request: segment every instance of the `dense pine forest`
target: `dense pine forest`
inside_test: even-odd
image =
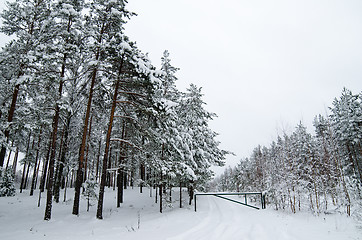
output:
[[[117,193],[116,204],[119,208],[124,200],[124,189],[138,186],[141,193],[146,187],[155,189],[160,212],[173,200],[172,188],[188,189],[190,205],[195,190],[208,190],[240,192],[264,191],[268,207],[293,213],[306,210],[316,214],[337,212],[362,219],[362,92],[353,93],[346,88],[332,103],[327,114],[316,116],[313,123],[315,131],[311,134],[301,122],[292,132],[283,132],[267,147],[258,145],[248,158],[243,158],[237,166],[226,168],[223,174],[210,182],[214,175],[210,166],[223,166],[229,152],[220,148],[216,133],[208,125],[217,115],[206,110],[201,87],[191,84],[185,92],[176,89],[178,67],[172,66],[170,53],[166,50],[161,54],[161,66],[154,66],[145,52],[137,47],[136,39],[130,39],[125,33],[125,25],[136,13],[127,11],[127,0],[19,0],[10,2],[2,13],[0,31],[12,38],[0,51],[0,197],[13,196],[18,192],[28,192],[39,205],[41,198],[46,198],[44,209],[44,220],[52,219],[52,206],[66,200],[67,193],[74,194],[69,215],[80,215],[80,201],[93,201],[97,202],[96,218],[103,219],[105,188],[112,188]]]
[[[294,213],[301,210],[309,210],[317,214],[321,213],[342,212],[348,215],[353,215],[362,220],[361,210],[362,206],[361,196],[362,184],[362,149],[361,145],[362,135],[362,93],[355,94],[344,88],[340,97],[335,99],[329,110],[329,116],[317,115],[313,122],[315,134],[308,133],[306,128],[301,122],[292,133],[285,132],[272,142],[269,147],[257,146],[249,158],[242,159],[236,167],[226,169],[222,175],[213,181],[212,186],[220,191],[236,191],[240,192],[265,190],[268,204],[276,209],[287,209]]]
[[[188,187],[191,198],[195,188],[199,188],[213,176],[210,166],[222,166],[228,152],[219,148],[219,142],[215,139],[217,135],[207,124],[217,115],[205,110],[200,86],[190,85],[186,92],[181,92],[175,87],[177,67],[172,66],[169,51],[164,51],[160,67],[153,66],[147,56],[124,33],[124,25],[135,14],[126,10],[126,0],[22,0],[10,2],[1,15],[2,21],[1,32],[13,37],[0,52],[0,162],[1,178],[0,196],[11,196],[15,194],[14,176],[20,179],[20,192],[28,188],[31,196],[36,188],[47,197],[44,215],[45,220],[51,219],[52,204],[61,201],[59,192],[71,187],[75,189],[72,214],[78,215],[81,194],[98,198],[97,218],[102,219],[104,192],[105,187],[117,188],[117,207],[123,202],[123,189],[129,186],[154,187],[159,190],[162,211],[162,201],[168,199],[168,189],[175,187]]]

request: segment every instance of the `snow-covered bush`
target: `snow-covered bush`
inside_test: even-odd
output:
[[[15,190],[14,177],[12,171],[12,169],[10,168],[6,170],[0,167],[0,197],[9,196],[15,196],[16,188]]]
[[[97,195],[96,190],[98,186],[98,183],[92,177],[91,179],[87,179],[83,184],[84,189],[83,196],[86,198],[87,202],[87,211],[89,211],[89,207],[92,206],[92,202],[96,200],[97,200]]]

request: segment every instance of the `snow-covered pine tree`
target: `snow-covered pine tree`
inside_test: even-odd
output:
[[[46,0],[22,0],[14,2],[8,2],[8,8],[1,13],[2,23],[1,32],[6,34],[15,36],[17,40],[13,40],[4,50],[8,52],[4,53],[5,59],[0,59],[0,63],[3,64],[10,60],[13,67],[11,74],[9,72],[10,81],[13,91],[7,116],[7,121],[10,125],[13,121],[14,115],[19,93],[21,87],[32,81],[32,76],[36,68],[34,52],[36,46],[41,45],[44,38],[40,37],[43,33],[45,23],[49,16],[49,5],[50,1]],[[5,143],[2,145],[0,153],[0,166],[4,165],[3,164],[6,152],[6,145],[9,141],[10,130],[8,126],[4,131],[4,138]]]
[[[98,187],[98,184],[96,180],[92,177],[91,178],[86,180],[83,184],[84,192],[83,190],[82,195],[86,198],[87,202],[87,211],[89,211],[90,206],[94,206],[92,204],[93,201],[97,200],[97,195],[96,191]]]
[[[58,124],[60,116],[61,104],[65,79],[68,63],[68,58],[77,55],[79,47],[76,43],[78,43],[80,38],[78,33],[82,27],[80,13],[82,9],[83,1],[70,1],[62,0],[55,2],[52,6],[53,13],[51,18],[52,23],[48,30],[49,35],[52,35],[52,42],[49,42],[44,49],[50,53],[45,57],[44,67],[52,75],[47,77],[53,80],[54,83],[59,83],[54,92],[55,111],[53,116],[49,165],[49,179],[47,193],[47,202],[45,212],[44,220],[48,220],[51,218],[51,214],[54,179],[54,172],[56,148],[56,144],[58,132]],[[51,65],[46,63],[51,59]]]
[[[102,170],[100,187],[99,194],[97,212],[97,218],[102,220],[103,203],[104,193],[104,189],[106,182],[106,177],[107,161],[109,153],[110,147],[113,124],[117,103],[119,101],[118,97],[119,93],[123,90],[121,87],[121,80],[123,82],[124,72],[131,69],[127,69],[127,59],[132,58],[133,50],[127,41],[127,38],[121,34],[117,34],[112,36],[112,40],[109,44],[108,50],[110,53],[108,61],[109,60],[112,64],[113,69],[109,69],[114,73],[113,80],[115,77],[114,89],[111,110],[108,125],[107,133],[105,141],[105,150],[103,160],[103,165]],[[123,195],[122,194],[123,189],[124,188],[120,187],[122,179],[121,178],[121,171],[124,171],[119,167],[117,174],[118,191],[117,198],[117,207],[119,207],[122,200]],[[124,140],[124,133],[125,129],[123,124],[123,129],[121,139]],[[120,159],[122,158],[120,155]]]
[[[351,213],[352,195],[355,195],[357,200],[361,198],[361,192],[360,187],[362,180],[361,178],[362,174],[362,150],[361,146],[362,126],[361,114],[362,104],[362,94],[354,94],[349,90],[344,88],[340,99],[336,98],[333,102],[333,107],[330,108],[331,112],[330,119],[332,128],[334,148],[337,153],[337,162],[339,163],[341,178],[341,183],[344,194],[343,202],[347,209],[347,214],[350,215]]]
[[[122,0],[95,0],[89,3],[89,8],[86,17],[85,16],[86,22],[84,28],[85,35],[88,39],[88,46],[91,58],[89,60],[87,67],[90,73],[90,83],[87,106],[84,119],[82,138],[79,153],[79,161],[75,191],[73,209],[72,214],[79,215],[79,204],[80,190],[83,178],[83,172],[85,153],[86,141],[90,116],[94,87],[98,78],[99,70],[103,67],[104,61],[107,56],[106,48],[110,42],[112,38],[123,31],[123,24],[126,22],[124,18],[129,18],[132,14],[125,9],[126,1]]]
[[[334,206],[346,208],[346,214],[351,215],[351,207],[359,208],[361,186],[359,180],[358,170],[359,150],[360,123],[361,95],[354,95],[344,88],[341,99],[335,99],[329,118],[319,116],[315,118],[314,123],[316,136],[314,136],[307,132],[306,128],[303,124],[299,124],[291,135],[284,133],[283,137],[278,136],[277,140],[268,148],[257,146],[249,160],[242,160],[234,171],[226,170],[222,176],[215,181],[220,190],[234,190],[232,179],[240,177],[240,188],[246,191],[256,191],[260,184],[255,184],[262,175],[265,180],[265,189],[268,193],[267,200],[275,205],[275,209],[290,209],[294,214],[297,209],[307,208],[313,212],[327,211],[331,199]],[[263,175],[257,173],[262,160]]]
[[[16,189],[15,188],[14,180],[14,176],[11,168],[5,169],[4,170],[1,166],[0,168],[0,197],[9,196],[15,196]]]
[[[331,130],[331,126],[329,120],[321,115],[315,117],[313,124],[315,128],[315,132],[316,146],[319,151],[317,151],[317,156],[320,160],[321,164],[320,177],[324,187],[323,187],[325,210],[327,210],[328,206],[328,201],[327,196],[331,197],[333,205],[336,205],[339,197],[343,195],[339,190],[338,185],[343,185],[340,170],[338,158],[338,154],[333,145],[333,138]]]
[[[361,108],[362,104],[361,93],[357,95],[346,89],[343,89],[341,98],[333,100],[333,106],[331,109],[332,113],[330,116],[333,129],[337,140],[340,147],[340,151],[344,167],[346,167],[346,175],[358,179],[361,183],[362,179],[362,149],[361,145],[362,137],[362,112]]]
[[[190,169],[197,178],[194,184],[200,186],[211,178],[213,174],[210,168],[212,165],[221,166],[225,163],[223,161],[229,152],[219,148],[219,143],[216,139],[218,134],[213,131],[209,128],[208,122],[213,119],[216,115],[205,110],[203,106],[205,104],[202,99],[201,89],[192,84],[191,84],[186,93],[184,93],[176,111],[178,114],[178,122],[177,124],[180,135],[183,140],[184,149],[188,149],[182,153],[184,157],[184,164],[190,167]]]

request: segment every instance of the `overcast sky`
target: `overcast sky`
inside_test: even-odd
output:
[[[229,157],[227,163],[233,164],[243,157],[248,157],[258,144],[267,146],[284,130],[291,132],[300,120],[313,132],[312,123],[314,116],[318,114],[325,114],[335,97],[339,97],[344,86],[356,94],[362,90],[362,0],[198,0],[129,0],[128,9],[137,13],[125,27],[126,33],[132,40],[137,42],[140,49],[147,53],[155,66],[159,67],[162,52],[166,49],[170,51],[173,66],[179,67],[177,86],[183,91],[191,82],[203,88],[204,100],[207,104],[206,108],[219,116],[210,125],[212,129],[220,134],[221,147],[237,154]],[[1,46],[5,43],[1,34]]]

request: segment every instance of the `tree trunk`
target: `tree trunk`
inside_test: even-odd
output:
[[[112,160],[111,162],[112,156],[112,147],[110,147],[109,152],[109,154],[107,162],[107,169],[111,169],[112,167]],[[108,187],[109,188],[111,187],[112,183],[112,173],[109,171],[107,171],[107,180],[106,184]]]
[[[38,170],[38,163],[40,143],[41,141],[42,129],[41,129],[39,134],[37,146],[36,153],[35,163],[34,168],[32,180],[30,194],[30,196],[33,196],[33,193],[36,186],[35,183],[36,185],[36,181]]]
[[[66,182],[64,188],[64,197],[63,202],[67,202],[66,201],[67,187],[69,179],[69,173],[68,171],[66,178]]]
[[[182,183],[180,180],[180,208],[182,208]]]
[[[43,163],[42,176],[39,189],[40,189],[41,192],[44,192],[44,190],[46,182],[48,170],[48,166],[50,153],[51,147],[51,134],[50,136],[49,144],[48,146],[48,150],[45,158]]]
[[[110,117],[108,127],[106,139],[105,154],[104,152],[103,162],[103,166],[101,178],[101,182],[100,186],[98,202],[97,211],[96,217],[99,219],[103,219],[102,215],[103,207],[104,190],[106,179],[106,172],[108,155],[108,151],[110,146],[110,142],[112,129],[115,110],[117,102],[118,90],[120,82],[122,70],[123,62],[123,57],[120,64],[120,65],[114,92],[112,105]]]
[[[123,185],[124,189],[127,189],[128,181],[128,171],[124,170],[123,179]]]
[[[24,187],[24,181],[25,177],[26,167],[27,163],[25,161],[24,164],[22,176],[20,187],[20,192],[21,194]]]
[[[17,84],[14,89],[12,99],[12,103],[11,103],[8,115],[8,123],[12,123],[16,105],[16,103],[17,99],[20,88],[20,84]],[[6,145],[2,145],[0,153],[0,167],[2,167],[3,166],[6,153]],[[8,128],[4,131],[4,132],[6,144],[9,142],[9,138],[10,132]],[[21,70],[20,73],[18,75],[19,78],[22,75]]]
[[[91,78],[91,83],[89,91],[88,101],[87,106],[86,113],[84,121],[83,129],[82,140],[80,147],[79,155],[77,176],[75,186],[75,192],[73,208],[72,214],[76,215],[80,214],[79,213],[80,189],[82,184],[83,174],[83,167],[85,147],[88,127],[88,123],[89,121],[92,101],[95,82],[96,80],[98,69],[96,66],[93,70]],[[103,36],[107,27],[105,20],[102,24],[98,41],[99,44],[101,44],[103,39]],[[96,61],[98,61],[100,56],[100,47],[98,47],[96,51],[95,60]],[[104,172],[107,169],[103,169]],[[106,158],[104,161],[107,162]]]
[[[117,174],[117,208],[119,208],[121,203],[123,203],[123,177],[124,173],[123,169],[119,168],[118,167]]]
[[[24,183],[24,187],[22,188],[27,189],[28,182],[28,178],[31,165],[30,161],[27,165],[27,169]]]
[[[99,144],[97,157],[96,168],[96,180],[98,183],[99,171],[99,162],[100,158],[101,146],[102,140],[100,137],[99,142]]]
[[[191,184],[189,188],[189,205],[191,205],[194,195],[194,191],[193,184]]]
[[[8,156],[5,170],[7,170],[9,166],[10,158],[12,153],[12,149],[10,149]],[[11,147],[13,147],[14,143],[14,141],[12,141],[12,143]]]
[[[169,200],[172,204],[172,185],[169,185]]]
[[[142,162],[140,166],[140,170],[141,180],[142,180],[140,184],[140,193],[144,192],[143,191],[143,183],[145,179],[145,168],[143,163]]]
[[[124,177],[124,170],[123,166],[125,157],[125,153],[124,144],[122,141],[120,144],[120,152],[118,168],[117,173],[117,207],[120,207],[120,204],[123,203],[123,199]],[[124,139],[125,135],[125,122],[123,122],[122,127],[122,131],[121,138]]]
[[[23,171],[22,178],[20,186],[20,193],[22,193],[22,191],[25,187],[25,177],[26,165],[30,164],[30,163],[26,161],[25,160],[24,165]],[[27,147],[25,156],[28,156],[29,152],[30,143],[31,133],[30,131],[27,142]]]
[[[93,114],[91,114],[89,126],[89,129],[87,138],[86,143],[87,141],[86,154],[84,168],[84,174],[83,178],[84,177],[83,181],[84,183],[87,179],[88,169],[88,161],[89,151],[91,132],[92,126]]]
[[[86,140],[88,129],[88,124],[90,116],[90,113],[93,95],[94,87],[96,79],[97,73],[97,69],[96,67],[93,71],[91,81],[91,85],[90,87],[88,101],[86,113],[83,128],[83,135],[79,153],[77,176],[75,186],[75,194],[73,208],[72,214],[76,215],[80,214],[79,213],[80,189],[82,184],[83,176],[84,172],[83,165]],[[98,60],[98,57],[95,59]]]
[[[17,146],[15,153],[13,163],[13,173],[15,177],[17,166],[17,165],[19,150]]]
[[[54,199],[56,203],[59,203],[60,188],[63,174],[64,169],[65,161],[66,154],[68,150],[68,141],[70,122],[70,112],[68,115],[67,121],[64,127],[64,138],[62,142],[62,147],[61,155],[59,163],[58,173],[57,174],[57,178],[55,179],[54,194]]]
[[[63,150],[63,145],[65,130],[65,128],[64,127],[61,135],[61,139],[59,147],[58,156],[56,163],[56,165],[54,175],[54,187],[53,194],[54,198],[57,193],[56,194],[55,185],[57,184],[57,180],[59,176],[59,170],[61,163],[61,157]],[[61,179],[62,175],[62,173],[60,176]]]
[[[52,200],[53,190],[53,186],[54,178],[53,180],[54,170],[55,157],[56,147],[56,142],[58,126],[59,115],[60,109],[58,104],[56,104],[56,108],[55,115],[53,119],[53,130],[52,137],[51,152],[49,162],[49,172],[48,176],[49,178],[47,190],[47,194],[46,207],[45,211],[44,220],[50,220],[51,218]],[[59,90],[60,96],[62,92],[62,85],[61,87],[60,85]]]
[[[27,169],[27,171],[24,185],[24,189],[26,189],[28,184],[27,184],[28,182],[29,174],[31,163],[30,161]],[[33,151],[34,150],[35,138],[33,138],[31,150]],[[36,168],[36,164],[35,163],[34,169]]]
[[[52,137],[51,150],[49,162],[49,179],[47,191],[47,200],[44,218],[44,220],[50,220],[51,218],[52,201],[54,176],[55,152],[56,154],[56,143],[58,127],[58,124],[60,112],[60,107],[58,103],[58,101],[56,101],[55,108],[55,112],[53,120],[53,126]],[[59,87],[58,94],[58,98],[57,100],[61,99],[62,95],[63,84],[63,80],[65,73],[65,64],[67,56],[65,53],[63,56],[63,62],[61,70]],[[69,29],[69,22],[68,24],[68,31]]]
[[[158,199],[158,192],[157,189],[158,191],[158,186],[155,186],[155,202],[157,205]]]
[[[162,213],[163,209],[163,191],[162,176],[162,172],[161,175],[161,181],[159,185],[159,189],[160,201],[160,213]]]
[[[41,160],[40,161],[39,157],[38,155],[38,160],[37,169],[35,181],[34,186],[34,190],[35,190],[37,185],[39,176],[39,172]]]

